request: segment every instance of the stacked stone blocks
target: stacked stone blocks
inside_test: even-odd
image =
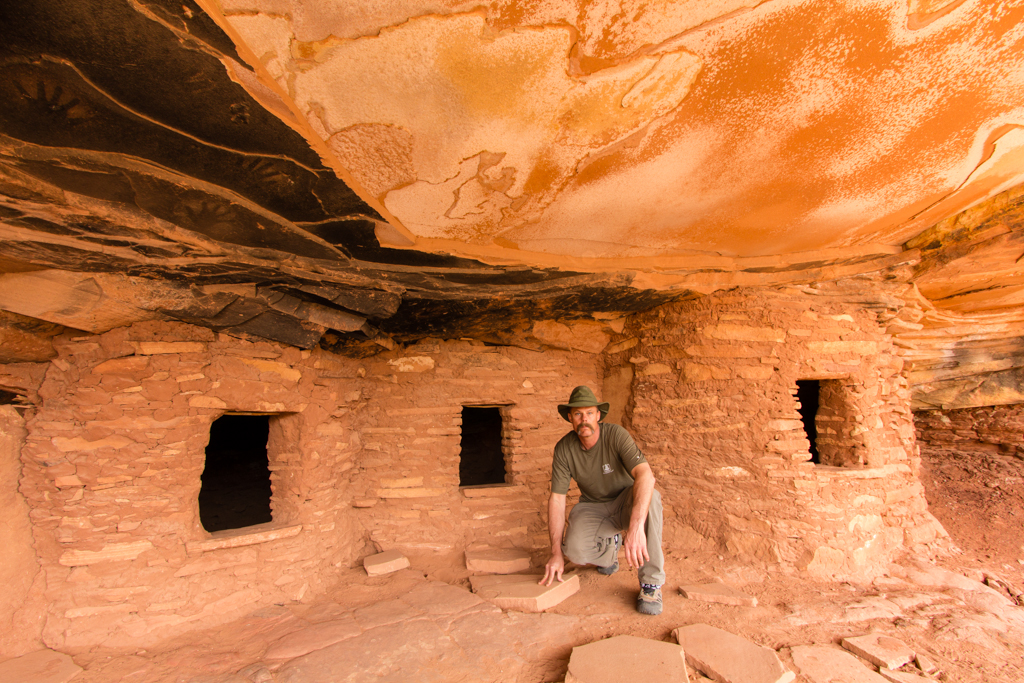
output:
[[[595,383],[596,363],[590,354],[486,347],[475,343],[429,341],[362,360],[229,337],[179,323],[149,322],[93,336],[57,339],[58,353],[39,388],[41,404],[28,421],[20,489],[29,506],[52,613],[46,627],[46,641],[73,649],[103,637],[108,644],[142,644],[200,624],[207,626],[263,604],[308,599],[331,584],[339,567],[356,565],[370,542],[408,552],[455,552],[478,540],[531,549],[547,539],[541,513],[547,493],[551,445],[566,429],[554,408],[577,383]],[[271,414],[268,456],[271,472],[273,523],[209,535],[200,524],[197,499],[211,423],[230,412]],[[459,490],[460,414],[464,404],[502,404],[509,486]]]

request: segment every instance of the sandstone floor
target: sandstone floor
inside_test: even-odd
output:
[[[785,665],[796,670],[790,649],[807,644],[837,644],[844,638],[877,631],[898,638],[939,665],[939,681],[1017,683],[1024,679],[1024,608],[1012,602],[1024,585],[1024,460],[995,453],[989,457],[924,459],[923,479],[933,511],[945,525],[959,550],[929,565],[907,557],[869,585],[820,583],[735,562],[707,551],[669,552],[665,612],[657,617],[642,617],[633,610],[636,576],[627,568],[608,578],[587,567],[581,570],[581,591],[544,614],[505,613],[469,591],[469,573],[456,558],[416,559],[411,568],[382,576],[367,576],[362,569],[340,569],[335,588],[321,600],[268,607],[216,629],[195,632],[147,650],[125,651],[99,647],[73,656],[83,669],[75,682],[261,683],[485,681],[535,683],[563,680],[572,647],[618,634],[670,641],[672,629],[698,622],[716,626],[776,650]],[[722,579],[758,599],[756,608],[690,601],[680,595],[677,586]]]
[[[620,634],[671,641],[671,630],[690,623],[708,623],[777,650],[783,662],[793,669],[790,647],[808,644],[837,644],[842,638],[877,631],[899,638],[940,665],[940,680],[1014,682],[1024,680],[1020,653],[1024,647],[1024,607],[1012,606],[984,591],[941,585],[942,571],[924,574],[911,566],[902,579],[900,566],[870,586],[810,583],[797,577],[779,576],[705,557],[672,558],[673,574],[703,580],[718,576],[739,585],[760,600],[756,608],[687,601],[670,585],[663,615],[643,618],[632,610],[635,576],[626,570],[607,578],[588,568],[582,571],[582,590],[546,614],[526,614],[500,611],[469,592],[463,579],[437,580],[416,567],[381,577],[367,577],[360,571],[346,569],[330,599],[258,610],[246,618],[213,630],[193,633],[149,651],[117,652],[100,648],[74,657],[85,670],[75,679],[82,682],[161,681],[188,683],[422,681],[561,681],[573,646]],[[945,563],[970,575],[977,569],[961,555]],[[1001,569],[1001,575],[1018,587],[1024,572]]]

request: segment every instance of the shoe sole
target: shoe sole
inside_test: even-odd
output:
[[[637,604],[637,612],[642,614],[654,616],[660,615],[662,612],[662,605],[660,604],[653,606],[649,603]]]

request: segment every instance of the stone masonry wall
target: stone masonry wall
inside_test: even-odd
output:
[[[922,450],[927,449],[932,452],[953,451],[968,453],[973,451],[1004,453],[1024,458],[1024,403],[966,409],[917,411],[914,415],[918,442]]]
[[[786,571],[805,570],[818,577],[867,579],[879,573],[903,547],[922,552],[944,532],[928,511],[919,481],[909,391],[899,355],[870,312],[835,297],[809,295],[800,291],[738,291],[663,307],[634,317],[611,349],[606,375],[630,363],[633,367],[631,426],[649,457],[666,498],[669,544],[681,549],[709,545],[721,551],[758,559]],[[818,412],[819,444],[826,444],[846,467],[813,464],[796,397],[798,379],[822,379],[822,400],[836,404]]]
[[[570,351],[538,352],[466,342],[428,341],[363,360],[228,337],[182,323],[141,323],[94,336],[56,338],[57,357],[49,365],[22,453],[21,493],[28,502],[49,610],[43,638],[50,646],[72,651],[98,643],[141,646],[179,631],[231,619],[262,604],[307,599],[331,584],[337,567],[350,566],[377,549],[400,548],[415,560],[417,553],[447,553],[458,563],[465,545],[484,542],[540,549],[547,546],[543,509],[548,490],[551,446],[568,428],[553,408],[578,384],[597,384],[596,355]],[[211,422],[228,412],[273,413],[268,450],[273,490],[273,523],[209,534],[200,525],[197,498]],[[503,406],[507,486],[459,490],[460,411],[464,404]]]
[[[39,566],[34,548],[28,506],[18,490],[21,468],[20,456],[26,434],[23,416],[11,405],[0,405],[0,547],[2,551],[0,563],[0,619],[0,660],[23,655],[40,648],[43,615],[40,602],[32,592],[34,587],[38,589]]]

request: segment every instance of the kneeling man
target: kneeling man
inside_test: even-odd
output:
[[[662,509],[660,494],[654,489],[655,479],[650,466],[628,432],[619,425],[601,422],[607,414],[609,403],[599,402],[587,386],[574,388],[567,404],[558,405],[559,412],[574,428],[555,445],[548,513],[552,554],[546,565],[542,585],[548,586],[556,579],[561,582],[566,558],[580,565],[597,565],[600,573],[610,575],[618,571],[618,549],[623,545],[628,565],[639,570],[640,591],[637,598],[637,609],[639,613],[656,615],[662,612],[661,588],[665,578],[661,545]],[[580,502],[574,506],[566,523],[566,496],[572,478],[576,480],[581,492]]]

